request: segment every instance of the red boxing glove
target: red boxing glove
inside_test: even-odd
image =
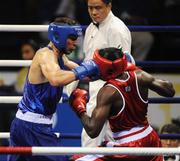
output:
[[[139,69],[137,66],[129,62],[127,62],[126,72],[127,71],[134,71]]]
[[[88,101],[88,94],[86,90],[80,89],[75,89],[72,93],[69,100],[70,102],[70,104],[72,108],[77,114],[79,117],[82,113],[86,112],[86,105]]]

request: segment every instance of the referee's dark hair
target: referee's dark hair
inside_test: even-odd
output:
[[[101,0],[106,4],[112,3],[112,0]]]
[[[107,6],[109,4],[112,3],[112,0],[102,0]],[[85,1],[88,2],[88,0]]]

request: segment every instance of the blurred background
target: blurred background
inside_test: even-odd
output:
[[[91,21],[89,17],[85,0],[6,0],[2,0],[0,7],[0,24],[47,24],[52,21],[55,17],[62,16],[70,17],[75,19],[82,25],[88,25]],[[171,25],[180,25],[180,0],[113,0],[113,13],[126,23],[126,25],[158,25],[162,26]],[[153,60],[158,61],[173,60],[180,60],[180,32],[132,32],[132,54],[136,61],[140,61]],[[39,33],[37,32],[29,33],[31,32],[0,32],[0,60],[17,60],[22,59],[27,60],[22,55],[23,51],[22,44],[27,41],[34,41],[39,48],[44,46],[48,43],[47,34],[46,32]],[[180,124],[180,109],[178,104],[173,104],[173,106],[169,105],[157,105],[151,108],[149,112],[152,124],[158,128],[164,124],[174,121],[178,124]],[[17,76],[21,68],[9,67],[0,67],[0,95],[3,96],[22,95],[22,89],[17,88],[18,76]],[[0,132],[8,132],[12,118],[14,117],[16,109],[16,104],[0,104]],[[75,132],[80,133],[81,129],[81,125],[76,117],[76,116],[67,109],[59,112],[62,120],[58,122],[66,122],[66,128],[65,132]],[[176,90],[176,96],[180,95],[180,79],[178,67],[175,70],[171,69],[171,74],[167,76],[168,69],[161,69],[160,74],[156,75],[163,78],[166,73],[166,78],[174,83]],[[71,122],[62,119],[66,119],[71,116],[71,120],[75,119],[77,123],[76,129],[72,129]],[[82,59],[84,54],[79,52],[73,59]],[[31,45],[26,51],[32,52],[36,50]],[[159,68],[153,69],[146,69],[154,73],[158,71]],[[64,127],[57,125],[58,130],[62,131]],[[26,58],[31,60],[32,58]],[[150,95],[154,97],[154,94]]]
[[[88,25],[90,21],[85,0],[12,0],[1,1],[0,10],[0,24],[46,24],[53,20],[56,16],[67,16],[76,19],[80,24],[84,25]],[[120,18],[128,25],[180,25],[180,0],[120,0],[113,0],[113,10],[114,14]],[[149,48],[145,55],[147,55],[140,59],[155,60],[176,60],[180,58],[179,50],[180,38],[180,32],[168,32],[164,33],[160,32],[154,32],[152,33],[145,34],[148,47]],[[42,46],[46,43],[47,39],[44,33],[14,33],[12,32],[8,33],[4,33],[0,32],[0,48],[1,50],[0,59],[16,59],[21,58],[19,51],[19,47],[21,40],[26,39],[33,38]],[[133,34],[133,40],[139,35]]]

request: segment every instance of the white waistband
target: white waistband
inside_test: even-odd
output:
[[[128,143],[132,141],[135,141],[143,138],[150,134],[153,130],[151,126],[149,124],[149,126],[142,131],[141,131],[144,127],[139,128],[139,127],[131,129],[132,130],[120,132],[118,135],[118,133],[114,133],[116,134],[116,138],[121,137],[123,138],[118,139],[113,142],[109,142],[107,143],[107,147],[113,147],[111,146],[118,145]],[[139,130],[139,134],[138,132]],[[134,133],[136,134],[133,134]]]
[[[143,129],[145,127],[135,127],[133,128],[129,129],[131,130],[126,130],[119,132],[113,133],[113,138],[124,137],[122,136],[128,135],[132,133],[138,132],[139,131]]]
[[[52,124],[53,122],[52,115],[47,116],[43,116],[45,115],[29,112],[29,111],[25,113],[21,113],[23,112],[19,109],[16,114],[16,117],[19,119],[30,122],[34,123],[45,124]]]

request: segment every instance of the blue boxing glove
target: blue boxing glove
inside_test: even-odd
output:
[[[98,67],[94,61],[92,60],[88,60],[83,62],[80,64],[81,65],[72,70],[75,74],[76,79],[82,80],[84,78],[89,76],[90,77],[96,77],[98,79],[100,76],[99,68]]]
[[[126,56],[127,57],[127,61],[133,64],[135,64],[135,61],[131,54],[127,51],[124,51],[124,53]]]

